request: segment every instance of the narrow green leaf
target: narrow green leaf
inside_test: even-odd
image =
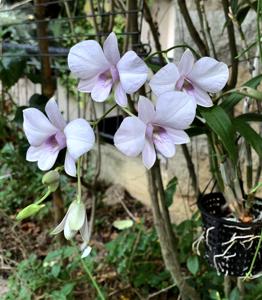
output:
[[[177,177],[173,177],[168,183],[168,184],[165,191],[165,197],[167,206],[169,207],[171,206],[173,202],[173,198],[176,191],[177,184],[178,182]]]
[[[232,111],[232,110],[236,104],[238,104],[245,96],[245,95],[237,93],[233,93],[228,96],[225,99],[220,105],[224,110],[228,112]],[[256,89],[262,80],[262,74],[259,75],[251,79],[243,84],[242,87],[249,87],[255,89]]]
[[[207,130],[205,127],[198,127],[194,126],[189,128],[186,130],[186,132],[190,137],[199,136],[197,135],[207,134],[208,131]]]
[[[199,109],[202,116],[206,121],[211,130],[218,136],[226,150],[233,163],[237,163],[237,148],[235,144],[235,135],[234,128],[233,128],[231,120],[226,112],[219,106],[214,106],[211,108],[203,108]]]
[[[257,113],[245,113],[247,114],[243,114],[235,118],[235,119],[240,120],[242,120],[246,122],[262,122],[262,115]]]
[[[188,256],[187,263],[187,267],[190,272],[195,276],[199,269],[199,260],[197,256],[190,256],[189,258]]]
[[[235,119],[234,118],[233,123],[235,130],[239,132],[239,134],[245,138],[246,142],[250,144],[252,148],[256,151],[259,156],[262,157],[262,139],[261,137],[249,124],[244,121],[240,119]]]
[[[237,287],[235,287],[231,292],[229,296],[229,300],[236,300],[240,299],[240,295],[239,291]]]

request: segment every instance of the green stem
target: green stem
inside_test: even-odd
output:
[[[129,115],[132,116],[136,116],[126,108],[125,107],[121,107],[121,109]]]
[[[261,40],[260,23],[260,16],[262,13],[262,1],[260,0],[258,0],[257,3],[257,29],[258,41],[260,56],[260,61],[262,64],[262,45]]]
[[[117,107],[117,104],[114,105],[107,111],[97,120],[93,122],[89,122],[93,125],[94,129],[100,122],[101,121],[112,111]]]
[[[47,192],[35,203],[38,204],[39,204],[43,202],[52,192],[49,188],[48,188]]]
[[[106,300],[102,292],[95,279],[92,275],[88,267],[85,263],[84,259],[81,259],[81,263],[86,273],[90,279],[98,294],[100,299],[102,300]]]
[[[81,157],[80,157],[77,162],[77,182],[78,188],[77,199],[79,203],[81,200],[81,161],[82,161]]]
[[[167,49],[166,50],[158,51],[155,52],[145,58],[144,61],[146,61],[150,60],[150,58],[154,57],[152,56],[158,55],[162,53],[165,54],[174,49],[179,48],[187,48],[191,50],[195,55],[198,58],[201,56],[190,46],[186,44],[179,44],[181,45],[177,45]]]
[[[261,245],[262,239],[262,229],[261,231],[260,238],[258,244],[256,248],[255,254],[254,254],[250,268],[244,279],[245,280],[250,278],[251,276],[252,278],[252,271],[257,257],[258,253],[259,250]]]

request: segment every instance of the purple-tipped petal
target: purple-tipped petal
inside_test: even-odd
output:
[[[126,107],[128,103],[127,98],[127,96],[121,85],[120,81],[119,83],[117,83],[114,93],[116,103],[121,106],[124,107]]]
[[[193,90],[189,92],[188,93],[194,97],[196,102],[199,106],[208,107],[214,106],[213,105],[213,103],[210,97],[207,92],[200,88],[195,85],[194,84]]]
[[[148,139],[146,139],[144,147],[142,153],[142,158],[144,166],[148,169],[150,169],[154,164],[156,160],[156,152],[154,147],[153,142]]]
[[[42,144],[49,137],[53,135],[57,132],[58,129],[50,123],[50,122],[42,112],[35,108],[30,108],[23,110],[23,118],[24,116],[23,128],[26,136],[31,146],[38,146]]]
[[[110,64],[115,65],[117,64],[120,59],[120,54],[119,52],[117,38],[114,32],[111,32],[105,41],[103,47],[104,52],[105,56],[110,63]]]
[[[98,76],[96,76],[90,79],[82,79],[80,80],[78,85],[78,89],[80,92],[91,93],[91,92],[95,85],[98,79]]]
[[[180,61],[178,65],[178,69],[181,76],[186,76],[192,70],[195,60],[192,52],[188,49],[183,53],[183,54]]]
[[[195,87],[195,84],[200,88],[208,92],[215,93],[222,90],[226,84],[228,80],[229,75],[229,71],[227,65],[212,58],[208,57],[203,57],[197,61],[194,65],[192,71],[186,76],[193,84]]]
[[[126,93],[130,94],[136,92],[145,82],[147,78],[148,73],[148,69],[146,65],[142,59],[138,57],[138,55],[133,51],[129,51],[125,53],[125,54],[120,60],[117,65],[118,73],[119,71],[120,81],[122,86]]]
[[[176,129],[185,129],[191,124],[195,117],[196,113],[196,104],[194,98],[183,92],[173,91],[175,92],[168,92],[163,94],[157,99],[156,108],[156,115],[154,119],[154,123],[160,125],[160,127],[168,127]]]
[[[124,154],[128,156],[134,157],[140,154],[144,148],[145,140],[146,126],[139,118],[135,117],[126,117],[122,122],[114,137],[114,143],[117,148]]]
[[[66,137],[67,149],[70,154],[74,160],[76,160],[82,155],[87,152],[93,147],[95,140],[95,136],[93,130],[87,121],[83,119],[77,119],[72,121],[65,127],[64,132]]]
[[[110,93],[113,83],[112,79],[107,77],[105,74],[101,74],[98,78],[96,83],[92,90],[91,95],[92,99],[97,102],[101,102],[105,101],[108,97]]]
[[[90,79],[107,70],[110,69],[110,65],[105,56],[101,47],[97,42],[92,40],[84,41],[78,43],[71,48],[68,55],[68,64],[69,68],[73,74],[77,77],[81,79]]]
[[[66,153],[64,166],[65,170],[66,173],[71,176],[74,177],[76,176],[76,163],[75,161],[68,151]]]
[[[190,140],[190,139],[186,132],[182,130],[177,130],[172,128],[168,128],[166,127],[165,129],[169,137],[174,144],[184,144],[189,142]]]
[[[150,100],[143,96],[140,96],[138,104],[138,115],[139,119],[140,119],[146,124],[148,123],[154,118],[155,114],[155,109],[153,104]]]
[[[169,63],[163,67],[155,74],[153,76],[149,83],[150,86],[153,92],[156,96],[158,96],[166,92],[175,90],[175,87],[178,80],[180,76],[178,69],[175,64],[171,63]]]
[[[47,103],[45,107],[45,110],[48,117],[52,124],[57,128],[61,130],[63,130],[66,125],[66,123],[62,115],[54,98],[51,98]]]
[[[154,133],[153,140],[154,144],[158,152],[160,152],[164,157],[169,158],[173,157],[175,154],[175,146],[165,130],[163,130],[155,134]]]

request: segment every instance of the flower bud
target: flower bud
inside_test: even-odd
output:
[[[59,172],[55,170],[52,170],[48,172],[42,177],[42,183],[47,186],[51,192],[55,192],[59,185],[60,176]]]
[[[20,211],[16,217],[17,220],[19,221],[29,217],[35,214],[41,210],[45,205],[43,204],[39,205],[39,204],[34,203],[32,204],[31,204]]]

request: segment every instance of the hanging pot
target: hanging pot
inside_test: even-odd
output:
[[[226,204],[226,200],[221,193],[211,193],[200,197],[198,201],[198,206],[202,214],[203,228],[203,236],[205,243],[205,256],[210,265],[214,267],[219,274],[234,276],[245,276],[249,270],[259,242],[262,228],[262,222],[258,221],[253,223],[245,223],[229,220],[230,212]],[[260,247],[252,271],[252,275],[262,272],[262,247]],[[254,203],[252,214],[256,219],[262,211],[262,200],[257,199],[255,205]]]

